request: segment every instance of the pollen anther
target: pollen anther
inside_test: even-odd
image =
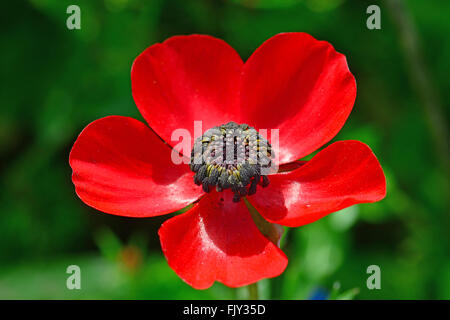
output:
[[[265,188],[269,183],[268,176],[262,174],[261,169],[269,167],[274,156],[272,148],[268,141],[263,137],[253,128],[245,124],[236,124],[234,121],[220,126],[214,127],[206,131],[201,137],[197,138],[192,149],[190,167],[192,171],[196,173],[194,177],[194,183],[201,186],[205,192],[210,192],[212,187],[216,187],[219,192],[230,188],[234,193],[233,201],[238,202],[242,197],[256,193],[256,189],[258,184]]]

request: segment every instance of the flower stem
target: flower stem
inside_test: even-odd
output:
[[[248,289],[249,299],[250,300],[259,300],[258,291],[258,284],[256,283],[254,283],[247,286]]]

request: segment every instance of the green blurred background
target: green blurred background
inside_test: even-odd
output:
[[[448,173],[448,137],[446,131],[449,117],[450,85],[448,78],[450,67],[450,32],[450,1],[431,1],[271,0],[197,1],[175,0],[108,0],[100,1],[32,0],[7,2],[1,9],[2,78],[0,122],[0,299],[94,299],[98,298],[151,299],[221,299],[246,298],[245,288],[234,290],[218,284],[204,291],[194,290],[178,278],[168,266],[160,249],[157,230],[166,217],[139,219],[124,218],[101,213],[83,204],[75,194],[68,159],[70,149],[80,131],[93,120],[109,115],[124,115],[141,119],[131,95],[130,70],[134,58],[148,46],[177,34],[205,33],[222,38],[232,46],[246,59],[265,40],[279,32],[302,31],[332,43],[337,50],[345,54],[358,84],[357,100],[349,120],[334,140],[357,139],[369,144],[379,159],[386,173],[388,186],[387,198],[379,203],[354,206],[303,227],[289,230],[282,245],[291,262],[281,277],[260,282],[260,296],[267,299],[349,298],[364,299],[450,299],[450,233]],[[68,290],[66,268],[73,264],[81,266],[82,290]],[[373,264],[381,267],[381,290],[370,290],[366,288],[367,267]],[[72,3],[81,7],[81,30],[68,30],[66,9]],[[366,9],[372,3],[381,7],[381,30],[368,30]]]

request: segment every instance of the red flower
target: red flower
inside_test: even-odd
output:
[[[356,83],[348,68],[345,56],[336,52],[329,43],[317,40],[305,33],[286,33],[277,35],[268,40],[244,63],[236,52],[222,40],[203,35],[177,36],[147,48],[134,62],[131,74],[133,97],[141,113],[151,128],[134,118],[111,116],[94,121],[84,129],[73,146],[69,159],[77,194],[85,203],[103,212],[129,217],[149,217],[170,213],[195,203],[190,210],[166,221],[159,231],[162,248],[170,266],[185,282],[198,289],[208,288],[215,280],[232,287],[245,285],[281,274],[287,265],[287,258],[280,248],[259,231],[244,201],[232,202],[233,193],[228,190],[220,192],[214,190],[207,194],[193,182],[194,175],[188,164],[174,165],[171,159],[172,148],[179,142],[172,142],[171,133],[178,128],[192,130],[194,121],[201,120],[205,129],[230,122],[245,123],[255,128],[279,129],[279,154],[280,172],[271,176],[268,188],[259,188],[255,195],[246,198],[268,222],[295,227],[315,221],[330,213],[358,203],[380,201],[385,195],[385,178],[379,163],[367,145],[357,141],[338,141],[322,150],[308,162],[297,161],[330,141],[342,127],[352,109],[356,94]]]

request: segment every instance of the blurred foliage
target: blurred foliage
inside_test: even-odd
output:
[[[281,243],[290,260],[285,273],[278,278],[260,281],[261,298],[304,299],[318,297],[334,299],[419,299],[450,298],[450,232],[448,176],[442,170],[417,92],[413,88],[395,27],[381,2],[382,29],[373,31],[366,29],[366,7],[378,1],[324,0],[232,0],[228,1],[138,0],[71,1],[65,0],[8,1],[1,13],[2,79],[0,122],[0,241],[0,298],[89,299],[99,298],[150,299],[226,299],[247,297],[244,289],[233,290],[220,284],[203,291],[194,290],[177,277],[167,264],[160,250],[157,229],[167,217],[144,219],[123,218],[100,213],[84,205],[76,196],[71,181],[67,155],[81,129],[94,119],[115,114],[141,118],[133,102],[130,87],[130,69],[134,58],[148,46],[177,34],[204,33],[223,38],[246,59],[265,40],[279,32],[302,31],[332,43],[337,50],[345,54],[358,83],[358,95],[354,110],[344,128],[334,140],[355,139],[368,143],[379,159],[387,175],[388,193],[386,199],[378,203],[352,207],[300,228],[286,230]],[[450,32],[449,1],[411,1],[405,1],[419,32],[425,61],[432,76],[432,84],[443,101],[450,101],[450,42],[445,40]],[[75,3],[81,7],[82,29],[70,31],[65,26],[67,6]],[[82,274],[82,290],[66,290],[67,265],[79,264]],[[373,264],[380,265],[382,274],[382,290],[366,289],[367,267]],[[448,123],[449,108],[447,103],[443,112]]]

